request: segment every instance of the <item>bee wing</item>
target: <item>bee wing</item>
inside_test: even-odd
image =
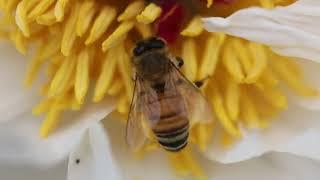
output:
[[[133,96],[130,108],[126,129],[126,141],[129,146],[131,150],[136,150],[143,145],[146,139],[146,136],[142,124],[146,119],[145,115],[142,109],[143,102],[143,98],[140,96],[141,88],[141,83],[139,78],[138,80],[138,76],[135,81],[134,90]]]
[[[173,63],[170,74],[170,79],[168,85],[173,86],[175,86],[176,91],[182,95],[186,109],[188,113],[188,117],[191,123],[191,127],[193,124],[200,123],[209,123],[213,121],[213,117],[212,108],[211,106],[198,88],[183,75],[177,68]]]
[[[129,146],[131,150],[135,151],[137,150],[142,146],[143,146],[147,138],[148,130],[143,126],[148,125],[150,126],[150,122],[148,118],[148,113],[150,113],[150,111],[147,105],[148,105],[147,101],[148,101],[156,95],[151,89],[146,87],[146,86],[139,77],[136,77],[134,89],[134,92],[132,100],[126,129],[126,141]],[[156,112],[154,116],[158,115],[157,114]]]

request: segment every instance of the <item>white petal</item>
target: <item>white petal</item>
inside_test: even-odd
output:
[[[68,180],[103,180],[108,179],[117,180],[121,179],[121,173],[113,159],[111,149],[111,145],[104,131],[105,131],[103,125],[99,123],[95,123],[85,133],[82,137],[81,141],[74,152],[70,156],[69,161],[68,176]]]
[[[301,106],[301,107],[306,108],[312,110],[320,110],[320,102],[319,98],[315,99],[307,99],[297,98],[296,102],[297,100],[298,104],[302,105]]]
[[[123,176],[124,180],[140,179],[144,179],[149,180],[147,179],[158,180],[169,180],[174,179],[175,175],[172,170],[170,166],[169,161],[167,157],[163,151],[158,151],[147,154],[144,158],[140,159],[135,158],[133,153],[130,150],[125,142],[125,124],[121,123],[124,120],[120,120],[119,117],[109,116],[106,121],[104,121],[107,131],[109,135],[112,146],[113,152],[114,157],[119,166]]]
[[[299,180],[303,179],[308,180],[319,180],[320,173],[318,170],[320,167],[320,163],[306,158],[303,158],[284,153],[271,153],[258,158],[254,158],[250,160],[238,163],[224,165],[222,164],[208,163],[206,168],[210,174],[210,180],[234,180],[236,179],[243,180]]]
[[[54,133],[47,139],[41,139],[38,134],[41,120],[31,115],[31,110],[19,116],[14,120],[3,123],[0,126],[0,162],[6,162],[9,164],[23,164],[46,167],[59,162],[65,159],[71,150],[79,141],[82,133],[93,123],[98,122],[111,112],[113,108],[112,101],[110,101],[97,104],[86,105],[88,107],[84,107],[81,112],[71,113],[69,118],[64,119],[65,124],[61,124],[61,128]]]
[[[24,57],[17,52],[14,47],[7,42],[0,41],[0,97],[1,101],[0,106],[0,112],[1,116],[0,119],[0,123],[6,121],[16,118],[25,112],[29,111],[31,107],[36,103],[37,98],[36,93],[23,87],[22,82],[24,75],[26,67],[27,62],[26,57]]]
[[[320,90],[320,81],[319,74],[320,65],[319,63],[315,63],[311,61],[303,60],[297,60],[297,61],[304,71],[306,78],[312,86]],[[297,96],[291,98],[294,98],[295,103],[299,104],[302,108],[305,108],[311,110],[320,110],[320,97],[307,98],[303,97],[295,97]],[[319,90],[319,95],[320,93],[320,91]]]
[[[31,113],[32,106],[36,104],[38,100],[37,91],[33,89],[29,90],[24,88],[22,84],[28,60],[22,56],[7,42],[0,42],[0,96],[1,100],[0,107],[0,146],[0,162],[5,162],[8,164],[51,165],[65,159],[70,150],[78,140],[80,135],[89,124],[103,119],[112,109],[111,103],[103,103],[86,107],[81,113],[77,113],[64,120],[64,122],[70,122],[69,125],[65,125],[54,134],[47,139],[41,139],[38,134],[41,121],[40,118],[34,117]]]
[[[225,33],[268,45],[275,51],[280,54],[288,56],[312,60],[320,62],[320,34],[319,30],[320,26],[320,1],[314,0],[301,0],[288,7],[279,7],[272,10],[268,10],[260,8],[252,8],[241,10],[227,18],[208,18],[204,20],[207,30],[215,32],[225,32]],[[243,140],[236,144],[234,148],[225,151],[214,144],[208,152],[209,157],[224,163],[236,162],[255,157],[270,151],[287,152],[320,160],[320,145],[314,141],[320,138],[320,126],[318,119],[320,112],[314,112],[300,108],[307,107],[307,109],[319,109],[319,99],[311,101],[309,100],[300,100],[299,106],[292,105],[297,102],[291,102],[288,111],[283,114],[278,120],[274,122],[271,128],[261,132],[247,132]],[[309,62],[309,67],[306,72],[312,79],[312,84],[316,86],[319,84],[318,74],[319,68],[315,63]],[[308,65],[304,61],[301,65]]]
[[[262,155],[267,152],[273,151],[280,152],[286,152],[310,158],[320,160],[320,143],[316,143],[320,136],[320,123],[319,119],[320,115],[320,111],[311,111],[300,107],[289,101],[289,107],[287,111],[283,113],[280,117],[273,121],[271,126],[268,129],[257,132],[251,131],[246,132],[242,140],[235,144],[232,148],[228,149],[223,148],[218,144],[212,144],[205,154],[211,159],[224,163],[229,163],[238,162]]]
[[[320,163],[306,158],[301,158],[285,153],[274,153],[266,155],[246,161],[227,165],[218,163],[201,157],[195,153],[200,161],[200,163],[204,169],[210,180],[230,180],[239,179],[254,180],[258,179],[265,180],[271,179],[276,180],[290,180],[297,179],[317,180],[320,174],[318,170],[320,167]],[[171,168],[164,151],[160,151],[149,153],[142,159],[135,159],[128,149],[124,142],[125,127],[117,117],[109,116],[105,122],[112,146],[112,150],[113,157],[116,161],[117,165],[119,165],[121,174],[124,180],[141,179],[163,180],[164,179],[188,179],[185,177],[180,177],[175,174]],[[104,169],[108,172],[108,168]]]
[[[0,179],[3,180],[66,180],[67,168],[67,160],[49,168],[37,167],[26,166],[22,164],[18,165],[8,165],[8,164],[4,162],[0,162]]]
[[[240,10],[226,18],[213,17],[203,19],[205,28],[211,32],[223,32],[235,36],[268,45],[276,52],[286,56],[303,58],[320,62],[320,14],[320,1],[316,0],[300,0],[290,6],[286,7],[278,7],[272,10],[270,10],[259,8],[251,8]]]
[[[233,180],[237,179],[254,180],[298,180],[302,179],[309,180],[317,180],[320,175],[318,170],[320,167],[320,163],[306,158],[302,158],[284,153],[271,153],[273,154],[268,154],[261,157],[238,163],[230,164],[226,165],[208,161],[204,159],[202,163],[205,167],[204,168],[210,180]],[[65,176],[67,167],[66,163],[62,163],[58,166],[50,169],[38,169],[22,166],[0,166],[0,179],[17,180],[25,179],[40,180],[46,179],[47,180],[66,180]],[[161,178],[170,180],[173,179],[187,179],[183,177],[168,176],[171,170],[167,168],[169,164],[161,164],[161,166],[157,165],[159,161],[162,161],[163,156],[158,156],[152,161],[145,161],[144,167],[149,168],[138,173],[142,175],[140,179],[149,179],[156,180]],[[129,177],[132,171],[122,171],[123,174],[130,178],[123,178],[123,180],[132,180],[136,177],[134,176]],[[153,174],[149,173],[144,173],[153,168]],[[108,176],[104,179],[109,179]],[[117,180],[116,178],[111,180]]]
[[[88,106],[76,114],[70,114],[69,118],[64,119],[65,124],[55,133],[47,139],[41,139],[38,134],[41,121],[40,118],[33,116],[31,112],[32,107],[40,100],[36,89],[27,89],[23,87],[22,83],[25,73],[28,61],[28,57],[24,57],[17,52],[13,46],[6,42],[0,41],[0,96],[2,103],[0,103],[0,179],[29,179],[36,179],[60,180],[64,178],[67,173],[57,174],[54,171],[63,172],[67,170],[61,165],[64,165],[67,157],[71,150],[78,142],[81,135],[89,125],[102,119],[111,112],[113,108],[111,99],[107,102]]]

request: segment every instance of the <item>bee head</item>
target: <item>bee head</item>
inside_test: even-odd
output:
[[[166,43],[163,39],[156,37],[150,37],[150,38],[140,41],[137,43],[133,51],[134,56],[137,57],[143,55],[145,53],[153,50],[162,49],[166,47]]]
[[[152,37],[145,40],[138,42],[134,50],[133,51],[134,55],[133,59],[133,63],[135,67],[137,74],[146,79],[152,80],[157,79],[164,75],[167,71],[170,60],[168,57],[168,55],[165,41],[159,38],[155,37]]]

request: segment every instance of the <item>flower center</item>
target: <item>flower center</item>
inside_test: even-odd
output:
[[[198,146],[201,151],[205,151],[212,134],[221,128],[221,143],[229,147],[232,142],[241,138],[240,126],[257,129],[268,127],[272,117],[287,108],[287,99],[285,94],[280,88],[280,84],[286,84],[299,95],[306,96],[315,96],[318,92],[307,85],[297,64],[288,58],[279,56],[271,52],[268,47],[219,33],[209,33],[204,31],[202,27],[201,16],[227,16],[239,9],[258,5],[269,9],[277,5],[289,5],[293,0],[207,0],[205,4],[199,0],[187,1],[196,4],[196,6],[172,0],[147,2],[140,0],[134,1],[120,0],[94,0],[90,1],[74,0],[15,0],[5,1],[1,0],[0,8],[4,15],[0,23],[0,36],[10,39],[21,53],[26,54],[29,46],[36,47],[36,52],[31,60],[26,74],[25,85],[30,86],[41,68],[46,68],[47,83],[41,87],[41,95],[44,99],[32,110],[35,115],[46,114],[39,133],[45,138],[54,130],[62,119],[63,111],[79,111],[88,99],[89,87],[94,87],[92,101],[97,103],[109,96],[117,97],[117,111],[122,114],[128,113],[133,90],[131,59],[131,50],[137,40],[149,37],[156,34],[166,39],[170,44],[170,48],[173,54],[180,56],[184,59],[183,73],[191,81],[199,81],[203,83],[201,90],[211,104],[217,119],[215,123],[221,125],[205,124],[196,124],[190,131],[190,143]],[[202,176],[203,172],[195,161],[190,155],[192,151],[188,148],[180,153],[168,155],[175,169],[183,174],[187,172],[197,176]],[[151,143],[147,145],[141,150],[141,154],[159,148],[158,143],[150,136]]]

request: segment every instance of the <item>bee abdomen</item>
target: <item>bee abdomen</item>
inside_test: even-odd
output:
[[[158,92],[158,101],[149,103],[149,106],[151,110],[150,118],[149,119],[153,120],[157,120],[157,123],[152,129],[160,145],[162,145],[164,149],[172,152],[176,152],[181,150],[186,146],[188,142],[189,132],[189,122],[183,101],[182,97],[178,94],[168,96],[168,94],[164,95]],[[152,113],[158,111],[160,113]]]
[[[189,126],[189,124],[186,124],[186,125],[182,127],[179,127],[176,129],[171,130],[173,131],[155,132],[155,136],[156,135],[158,141],[163,147],[165,149],[169,151],[176,152],[182,150],[187,145],[188,141],[189,131],[188,132]]]

